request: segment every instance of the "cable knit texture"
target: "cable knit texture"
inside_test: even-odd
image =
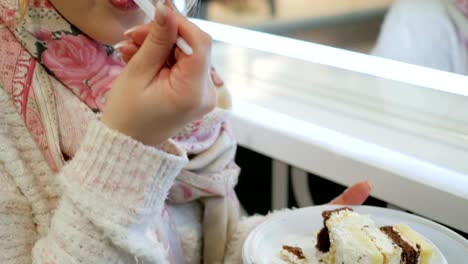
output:
[[[0,263],[44,263],[125,263],[134,262],[136,257],[151,263],[162,263],[166,260],[165,249],[155,240],[145,244],[133,243],[129,227],[133,225],[146,225],[147,230],[151,230],[151,225],[143,219],[154,218],[162,212],[167,194],[175,179],[187,162],[185,151],[172,142],[168,142],[160,149],[145,146],[131,138],[110,130],[98,121],[92,121],[75,158],[62,169],[56,181],[53,173],[33,140],[6,94],[0,89],[0,158],[0,177],[1,181],[0,194]],[[61,195],[60,204],[56,203]]]

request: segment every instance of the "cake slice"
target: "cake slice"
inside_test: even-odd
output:
[[[432,246],[419,235],[406,225],[391,226],[379,228],[369,216],[359,214],[348,208],[341,208],[336,210],[328,211],[323,211],[324,226],[317,236],[317,256],[321,263],[330,264],[357,264],[361,263],[372,264],[429,264],[432,256]]]
[[[390,238],[402,249],[401,262],[403,264],[419,264],[420,254],[420,248],[417,244],[407,240],[403,237],[401,233],[392,226],[385,226],[380,229]]]
[[[433,248],[427,241],[414,231],[408,226],[404,224],[398,224],[400,225],[382,227],[381,230],[385,233],[403,250],[402,255],[402,264],[429,264],[432,257],[433,252]]]
[[[330,234],[330,242],[331,246],[329,260],[333,263],[345,263],[394,264],[400,264],[401,249],[395,244],[378,228],[373,220],[369,216],[361,215],[349,209],[334,212],[325,223]]]

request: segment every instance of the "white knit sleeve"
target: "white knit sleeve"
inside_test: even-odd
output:
[[[6,171],[2,163],[0,166],[0,263],[5,264],[10,264],[31,263],[31,254],[32,248],[37,237],[36,227],[33,220],[33,216],[29,201],[21,193],[16,186],[15,183]]]
[[[33,252],[33,263],[135,263],[135,257],[144,263],[166,263],[167,259],[165,250],[159,242],[135,243],[135,237],[141,236],[142,241],[146,240],[143,234],[135,234],[130,231],[136,227],[144,230],[149,223],[147,219],[156,219],[162,212],[167,194],[175,178],[187,162],[186,153],[171,142],[164,145],[164,151],[144,145],[126,136],[111,130],[99,121],[92,121],[81,145],[74,158],[62,169],[59,178],[63,191],[61,202],[54,214],[49,233],[35,245]]]

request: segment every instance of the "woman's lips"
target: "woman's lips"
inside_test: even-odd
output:
[[[109,0],[112,5],[117,8],[124,11],[136,9],[138,8],[138,5],[132,0]]]

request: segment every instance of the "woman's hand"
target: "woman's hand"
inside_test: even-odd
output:
[[[127,32],[126,36],[129,40],[123,42],[117,46],[123,59],[127,62],[132,62],[134,57],[150,33],[152,26],[151,24],[146,24],[135,28]],[[360,205],[364,203],[370,195],[372,187],[369,182],[361,182],[350,187],[339,196],[330,202],[330,204],[341,205]],[[216,72],[214,68],[210,68],[210,75],[215,87],[219,87],[223,85],[223,81]],[[180,52],[177,51],[176,57],[180,57]],[[211,85],[207,85],[212,87]]]
[[[330,202],[330,204],[339,205],[361,205],[367,200],[370,195],[372,189],[372,185],[368,182],[361,182],[352,186],[347,189],[339,196]]]
[[[181,15],[174,13],[172,9],[159,4],[156,13],[156,21],[144,26],[147,35],[140,42],[129,47],[134,49],[131,59],[126,67],[114,83],[103,114],[102,121],[111,128],[126,134],[147,145],[156,146],[177,133],[185,125],[204,115],[214,108],[216,100],[216,92],[213,86],[207,84],[210,77],[211,47],[212,41],[209,36]],[[193,54],[188,56],[176,50],[175,45],[178,34],[184,38],[193,49]]]

